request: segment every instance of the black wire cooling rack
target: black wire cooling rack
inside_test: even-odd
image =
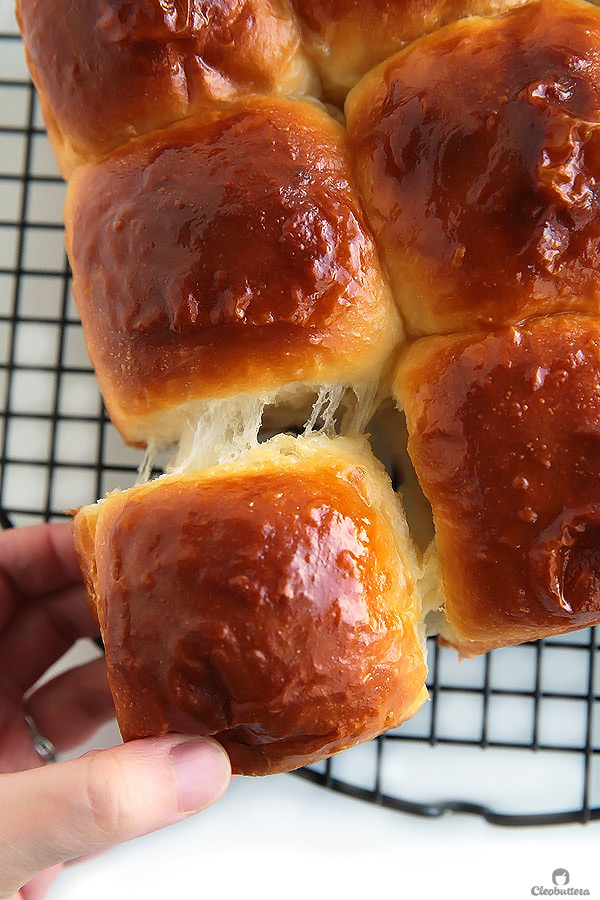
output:
[[[416,717],[395,731],[297,774],[329,789],[393,809],[425,816],[439,816],[452,810],[477,814],[495,824],[526,825],[591,821],[600,817],[600,672],[595,628],[566,637],[493,652],[484,657],[459,664],[454,652],[430,642],[430,700]],[[141,455],[127,448],[107,418],[87,355],[70,289],[70,274],[63,243],[62,210],[64,188],[47,141],[38,103],[24,63],[22,45],[4,1],[0,1],[0,503],[4,526],[63,519],[69,509],[95,500],[114,488],[132,485]]]

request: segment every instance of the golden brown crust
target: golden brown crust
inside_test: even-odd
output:
[[[571,0],[535,0],[500,17],[466,19],[422,39],[367,76],[347,101],[348,135],[358,183],[408,329],[417,334],[488,328],[521,321],[528,316],[573,310],[599,312],[600,214],[600,12],[590,4]]]
[[[99,605],[96,593],[97,576],[95,546],[95,534],[99,507],[95,505],[85,507],[74,513],[74,518],[73,533],[75,548],[81,571],[89,606],[94,617],[98,622],[99,627],[102,627],[99,617]]]
[[[413,345],[399,368],[396,393],[406,413],[409,433],[409,451],[423,489],[433,508],[437,550],[447,617],[456,634],[456,642],[465,655],[600,623],[600,585],[598,581],[600,536],[600,320],[574,315],[541,318],[522,326],[484,335],[426,338]]]
[[[29,66],[42,101],[51,139],[64,177],[68,177],[75,165],[95,158],[135,137],[183,118],[215,102],[222,102],[251,91],[287,94],[314,89],[314,79],[302,51],[299,36],[286,0],[185,0],[171,4],[145,0],[17,0],[17,12],[25,42]]]
[[[74,277],[73,288],[89,351],[111,417],[127,441],[138,442],[149,438],[143,419],[193,400],[275,390],[292,382],[353,383],[376,378],[401,336],[401,326],[351,180],[341,127],[313,103],[253,97],[224,112],[185,122],[137,141],[95,165],[78,170],[71,184],[65,211],[67,245]]]
[[[101,627],[118,722],[125,740],[175,731],[215,736],[226,747],[236,773],[267,774],[306,765],[397,726],[426,699],[422,609],[442,597],[449,625],[442,635],[465,655],[600,623],[600,187],[600,12],[580,0],[377,0],[365,5],[352,0],[16,0],[28,60],[62,173],[71,178],[65,216],[75,298],[108,412],[128,443],[181,440],[175,467],[191,470],[245,453],[239,461],[167,477],[109,497],[76,513],[73,532],[88,595]],[[303,406],[306,390],[353,386],[357,396],[394,363],[405,336],[384,270],[386,266],[411,334],[461,332],[416,340],[399,367],[395,392],[406,413],[411,459],[434,514],[435,540],[418,559],[399,502],[363,440],[280,437],[249,452],[265,398]],[[346,103],[347,131],[317,102],[294,96],[317,90],[309,55],[320,69],[327,99],[338,102],[367,69],[404,47],[356,85]],[[416,479],[405,478],[406,505],[429,514]],[[183,410],[199,417],[182,440]],[[285,413],[279,406],[272,414],[279,428]],[[427,518],[421,549],[433,528]]]
[[[238,774],[267,774],[307,764],[391,728],[417,709],[425,698],[425,665],[418,632],[420,612],[415,595],[416,568],[410,546],[404,545],[392,491],[360,442],[286,439],[273,445],[284,451],[261,447],[252,461],[180,477],[171,476],[127,492],[111,494],[100,506],[95,534],[96,578],[109,677],[121,730],[125,740],[174,731],[214,735],[225,747]],[[75,518],[75,530],[88,527],[84,511]]]
[[[307,52],[313,58],[322,78],[325,97],[335,103],[342,103],[349,90],[374,66],[393,55],[410,42],[451,22],[469,15],[485,15],[502,12],[511,7],[525,2],[525,0],[371,0],[367,3],[350,0],[291,0],[301,26]]]

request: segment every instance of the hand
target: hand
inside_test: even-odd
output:
[[[30,714],[41,734],[49,737],[59,753],[80,745],[114,714],[103,658],[59,675],[31,692],[38,679],[78,638],[97,635],[97,626],[89,612],[68,523],[11,529],[0,534],[0,774],[0,900],[16,895],[21,900],[39,900],[58,873],[62,863],[104,849],[173,823],[213,803],[226,789],[231,774],[224,750],[212,740],[175,735],[136,741],[107,750],[91,752],[78,759],[44,766],[34,747],[24,714]]]

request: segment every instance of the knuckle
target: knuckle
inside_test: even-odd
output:
[[[130,828],[131,814],[129,810],[129,786],[124,767],[118,755],[109,751],[93,751],[84,757],[87,763],[86,780],[86,797],[92,825],[100,846],[106,846],[127,839]]]

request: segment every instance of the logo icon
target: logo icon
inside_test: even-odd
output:
[[[562,868],[557,868],[552,874],[552,881],[554,885],[559,886],[563,886],[569,884],[570,878],[569,873],[566,869]]]
[[[564,868],[557,868],[552,873],[552,879],[553,887],[547,887],[543,885],[534,885],[531,889],[531,895],[535,897],[550,896],[554,897],[566,895],[590,896],[592,892],[589,888],[565,887],[570,884],[571,878],[569,871]]]

